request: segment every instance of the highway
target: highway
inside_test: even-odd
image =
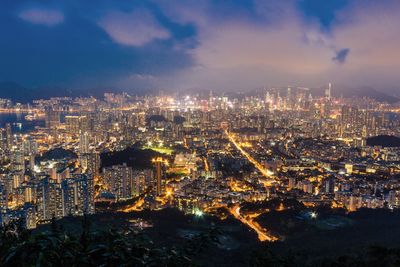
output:
[[[140,207],[144,204],[144,200],[145,196],[141,197],[140,197],[133,205],[123,208],[117,211],[122,212],[128,213],[134,211],[140,211],[143,209]]]
[[[263,242],[266,241],[275,241],[279,239],[267,233],[267,231],[261,227],[258,223],[255,222],[251,219],[247,219],[243,216],[240,213],[240,206],[238,205],[233,206],[233,207],[228,209],[233,216],[244,224],[246,225],[252,229],[257,233],[259,240]]]
[[[274,173],[266,169],[247,152],[243,149],[241,147],[236,141],[233,136],[234,135],[230,134],[225,130],[225,132],[228,137],[228,138],[233,145],[240,151],[242,155],[246,157],[260,172],[261,174],[267,178],[272,179],[274,179],[273,174]]]

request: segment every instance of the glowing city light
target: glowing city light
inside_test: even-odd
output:
[[[194,212],[193,212],[196,217],[203,217],[204,216],[204,212],[199,209],[195,209]]]

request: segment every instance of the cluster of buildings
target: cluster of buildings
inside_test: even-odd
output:
[[[400,204],[400,148],[395,146],[367,145],[368,139],[373,136],[400,136],[400,108],[395,104],[381,103],[369,98],[338,98],[332,96],[332,85],[328,84],[322,95],[313,95],[308,88],[273,88],[261,90],[251,95],[234,96],[213,94],[136,96],[125,94],[105,94],[101,100],[93,97],[40,99],[28,104],[14,104],[9,100],[0,100],[2,110],[22,113],[25,119],[38,125],[29,131],[20,131],[19,122],[4,124],[0,132],[0,208],[2,223],[22,217],[30,229],[55,218],[95,213],[96,202],[122,202],[136,198],[138,203],[126,207],[125,211],[176,207],[187,212],[213,212],[230,204],[259,201],[276,198],[293,198],[309,206],[328,205],[354,211],[360,208],[398,208]],[[113,155],[132,147],[154,152],[154,158],[133,160],[128,157],[103,167],[102,154]]]

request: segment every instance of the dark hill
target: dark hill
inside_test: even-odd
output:
[[[147,119],[148,123],[153,122],[167,122],[167,120],[164,116],[160,115],[153,115],[151,116]]]
[[[392,147],[400,147],[400,138],[395,136],[384,135],[380,135],[380,136],[371,137],[367,139],[367,145],[369,146],[373,146]]]
[[[365,86],[364,87],[354,88],[347,88],[343,87],[343,88],[340,87],[334,90],[333,91],[336,96],[338,96],[342,95],[345,97],[359,97],[357,98],[367,97],[375,100],[379,102],[386,102],[391,104],[399,101],[399,99],[393,96],[377,90],[371,87]]]
[[[64,149],[62,148],[55,148],[45,152],[42,156],[38,158],[39,161],[46,160],[56,160],[69,159],[73,159],[77,158],[77,156],[73,151]]]
[[[158,156],[161,156],[161,154],[152,150],[148,149],[143,150],[135,147],[129,147],[124,150],[120,151],[104,153],[101,154],[101,168],[108,167],[115,165],[121,165],[125,163],[129,166],[135,169],[147,169],[152,167],[151,159]]]

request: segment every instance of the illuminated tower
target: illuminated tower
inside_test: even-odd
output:
[[[291,88],[289,87],[288,86],[287,91],[286,102],[287,108],[291,109],[292,107],[291,105],[292,101],[291,92]]]
[[[330,82],[328,85],[328,87],[325,91],[325,97],[329,102],[331,99],[331,92],[332,86]]]
[[[155,165],[156,169],[155,175],[156,189],[156,194],[158,195],[162,195],[163,191],[163,178],[162,180],[163,174],[163,165],[167,165],[168,163],[169,162],[161,157],[157,157],[157,158],[152,159],[152,163]]]

